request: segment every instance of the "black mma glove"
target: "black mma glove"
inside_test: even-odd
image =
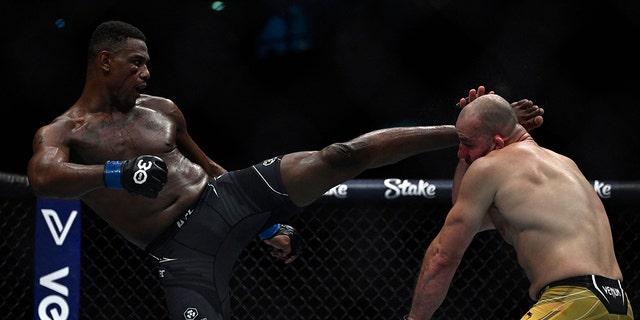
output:
[[[161,158],[151,155],[143,155],[135,158],[123,161],[109,161],[105,162],[104,177],[106,188],[119,189],[123,189],[133,194],[138,194],[146,197],[155,199],[162,188],[167,181],[167,168],[166,164]]]
[[[278,235],[286,235],[290,238],[291,248],[291,252],[288,256],[297,256],[301,254],[304,248],[305,244],[303,239],[296,229],[289,225],[283,224],[276,224],[261,233],[259,236],[261,240],[267,240],[272,238]]]

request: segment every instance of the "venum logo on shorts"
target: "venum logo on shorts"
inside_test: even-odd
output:
[[[621,297],[622,296],[621,291],[617,288],[615,288],[607,286],[602,286],[602,290],[603,290],[605,294],[609,295],[615,298]]]
[[[196,319],[197,315],[198,317],[198,312],[196,308],[190,307],[186,309],[183,314],[185,319],[186,320],[191,320]]]

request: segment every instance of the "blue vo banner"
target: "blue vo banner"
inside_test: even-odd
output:
[[[80,266],[81,258],[81,229],[80,210],[81,206],[79,200],[65,200],[38,198],[36,208],[36,215],[34,259],[34,319],[47,320],[72,320],[79,319],[80,282],[81,272]]]

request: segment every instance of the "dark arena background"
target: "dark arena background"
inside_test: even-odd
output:
[[[640,220],[640,148],[639,65],[635,48],[640,30],[640,2],[635,0],[598,1],[412,0],[203,1],[129,0],[68,1],[10,0],[0,3],[0,58],[3,79],[0,136],[5,138],[0,166],[0,274],[2,319],[34,319],[36,197],[29,190],[26,172],[34,132],[70,107],[81,94],[86,70],[86,48],[92,30],[103,20],[122,20],[138,26],[148,37],[150,78],[146,93],[170,98],[184,111],[192,137],[210,157],[229,170],[243,168],[274,155],[301,150],[313,150],[379,128],[394,126],[453,124],[457,116],[456,101],[481,84],[512,101],[528,98],[545,109],[545,123],[531,133],[538,143],[573,158],[602,197],[610,217],[617,254],[637,319],[640,311],[639,235]],[[350,195],[343,199],[338,188],[288,223],[298,227],[307,242],[307,251],[291,265],[275,264],[260,241],[247,248],[235,266],[232,287],[233,319],[400,319],[408,311],[412,290],[424,250],[439,229],[450,205],[447,189],[457,160],[455,148],[417,155],[397,164],[365,172],[347,185]],[[81,319],[166,319],[162,293],[145,254],[127,243],[89,209],[81,207]],[[512,251],[493,231],[479,234],[464,259],[437,319],[519,319],[531,304],[526,294],[527,280],[517,266]],[[416,185],[437,184],[438,196],[432,199],[416,195],[390,200],[381,195],[380,185],[389,179],[407,180]],[[48,259],[46,252],[36,258]]]

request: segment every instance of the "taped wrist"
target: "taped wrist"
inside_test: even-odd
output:
[[[121,181],[121,174],[122,166],[124,161],[106,161],[104,168],[104,175],[105,187],[113,189],[124,189]]]

